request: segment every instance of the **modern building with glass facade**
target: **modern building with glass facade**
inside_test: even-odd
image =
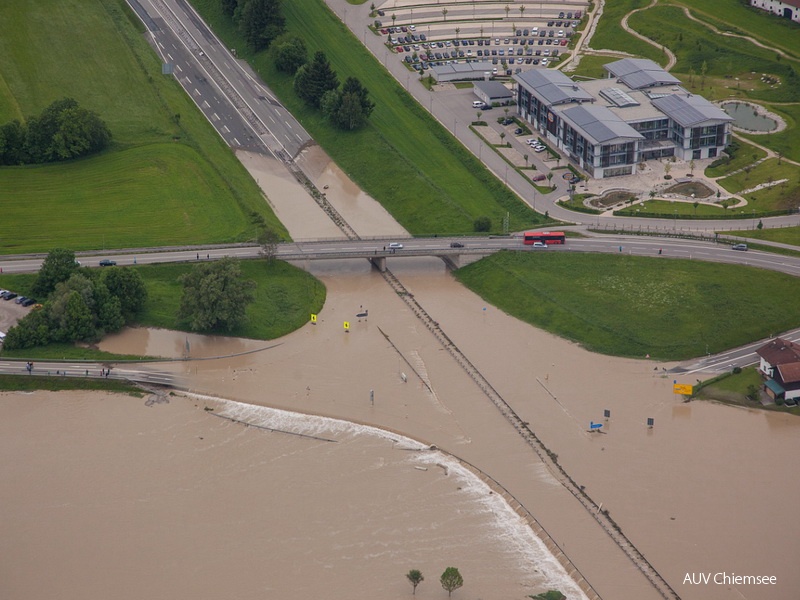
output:
[[[577,83],[557,70],[532,70],[515,75],[519,113],[551,144],[560,149],[574,165],[596,179],[636,173],[638,164],[646,160],[673,156],[684,160],[716,158],[729,143],[732,118],[701,96],[690,93],[680,85],[680,81],[652,61],[643,59],[624,59],[605,65],[609,78]]]

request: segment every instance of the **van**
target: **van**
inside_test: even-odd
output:
[[[472,103],[473,108],[483,108],[484,104],[484,102],[479,100],[477,100]]]

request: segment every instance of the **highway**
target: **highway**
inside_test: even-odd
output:
[[[248,65],[236,58],[232,49],[227,49],[185,0],[127,0],[131,7],[145,24],[154,47],[165,63],[172,65],[174,76],[230,147],[270,153],[283,160],[294,158],[311,139],[309,134],[250,69]]]

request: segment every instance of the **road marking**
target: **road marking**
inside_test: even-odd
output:
[[[172,54],[167,53],[167,57],[171,60],[170,61],[174,62],[174,60],[172,56],[170,55]]]
[[[203,101],[203,106],[206,108],[210,108],[210,106],[208,102],[209,101]]]
[[[226,126],[223,126],[222,130],[226,132],[226,133],[230,133],[230,129]]]
[[[270,115],[268,115],[269,118],[272,123],[276,123],[275,119]]]
[[[185,79],[186,84],[187,86],[192,84],[192,81],[188,75]]]
[[[237,146],[240,146],[241,145],[237,138],[235,137],[234,136],[233,140]]]
[[[182,69],[179,64],[178,66],[176,63],[175,68],[175,69],[179,71],[180,72],[182,72]]]
[[[292,128],[291,124],[287,121],[285,121],[286,126],[290,128],[290,129]]]
[[[160,42],[158,42],[158,46],[163,50],[165,49],[164,45]]]
[[[213,113],[213,116],[215,120],[219,120],[219,117],[217,113]]]
[[[201,93],[196,89],[198,88],[194,88],[194,92],[196,95],[201,96]]]

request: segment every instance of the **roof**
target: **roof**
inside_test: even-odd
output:
[[[701,96],[693,94],[674,94],[653,99],[652,104],[683,127],[693,127],[709,121],[722,122],[729,122],[735,120],[722,110]]]
[[[778,365],[776,368],[780,376],[780,379],[783,384],[800,383],[800,362],[796,362],[794,363],[790,363]]]
[[[644,139],[642,135],[606,107],[593,105],[585,106],[581,105],[565,109],[560,113],[565,120],[576,126],[589,141],[595,144],[603,144],[619,139]]]
[[[593,100],[593,96],[587,92],[571,79],[560,71],[545,69],[535,69],[516,74],[513,78],[526,88],[534,91],[550,105],[554,105],[572,102],[588,102]]]
[[[680,80],[674,77],[653,61],[648,59],[639,59],[627,58],[604,65],[605,70],[632,89],[638,89],[657,86],[680,84]]]
[[[488,97],[501,99],[512,98],[513,96],[512,92],[504,85],[497,81],[479,81],[474,84],[474,86],[484,92]]]
[[[795,7],[796,8],[800,8],[800,0],[777,0],[783,4]],[[755,6],[758,8],[762,8],[764,7]]]
[[[756,350],[756,354],[762,358],[773,367],[780,365],[795,363],[800,362],[800,346],[791,341],[780,338],[775,338],[763,346]]]
[[[785,389],[777,382],[771,379],[765,380],[765,384],[777,397],[785,393]]]

